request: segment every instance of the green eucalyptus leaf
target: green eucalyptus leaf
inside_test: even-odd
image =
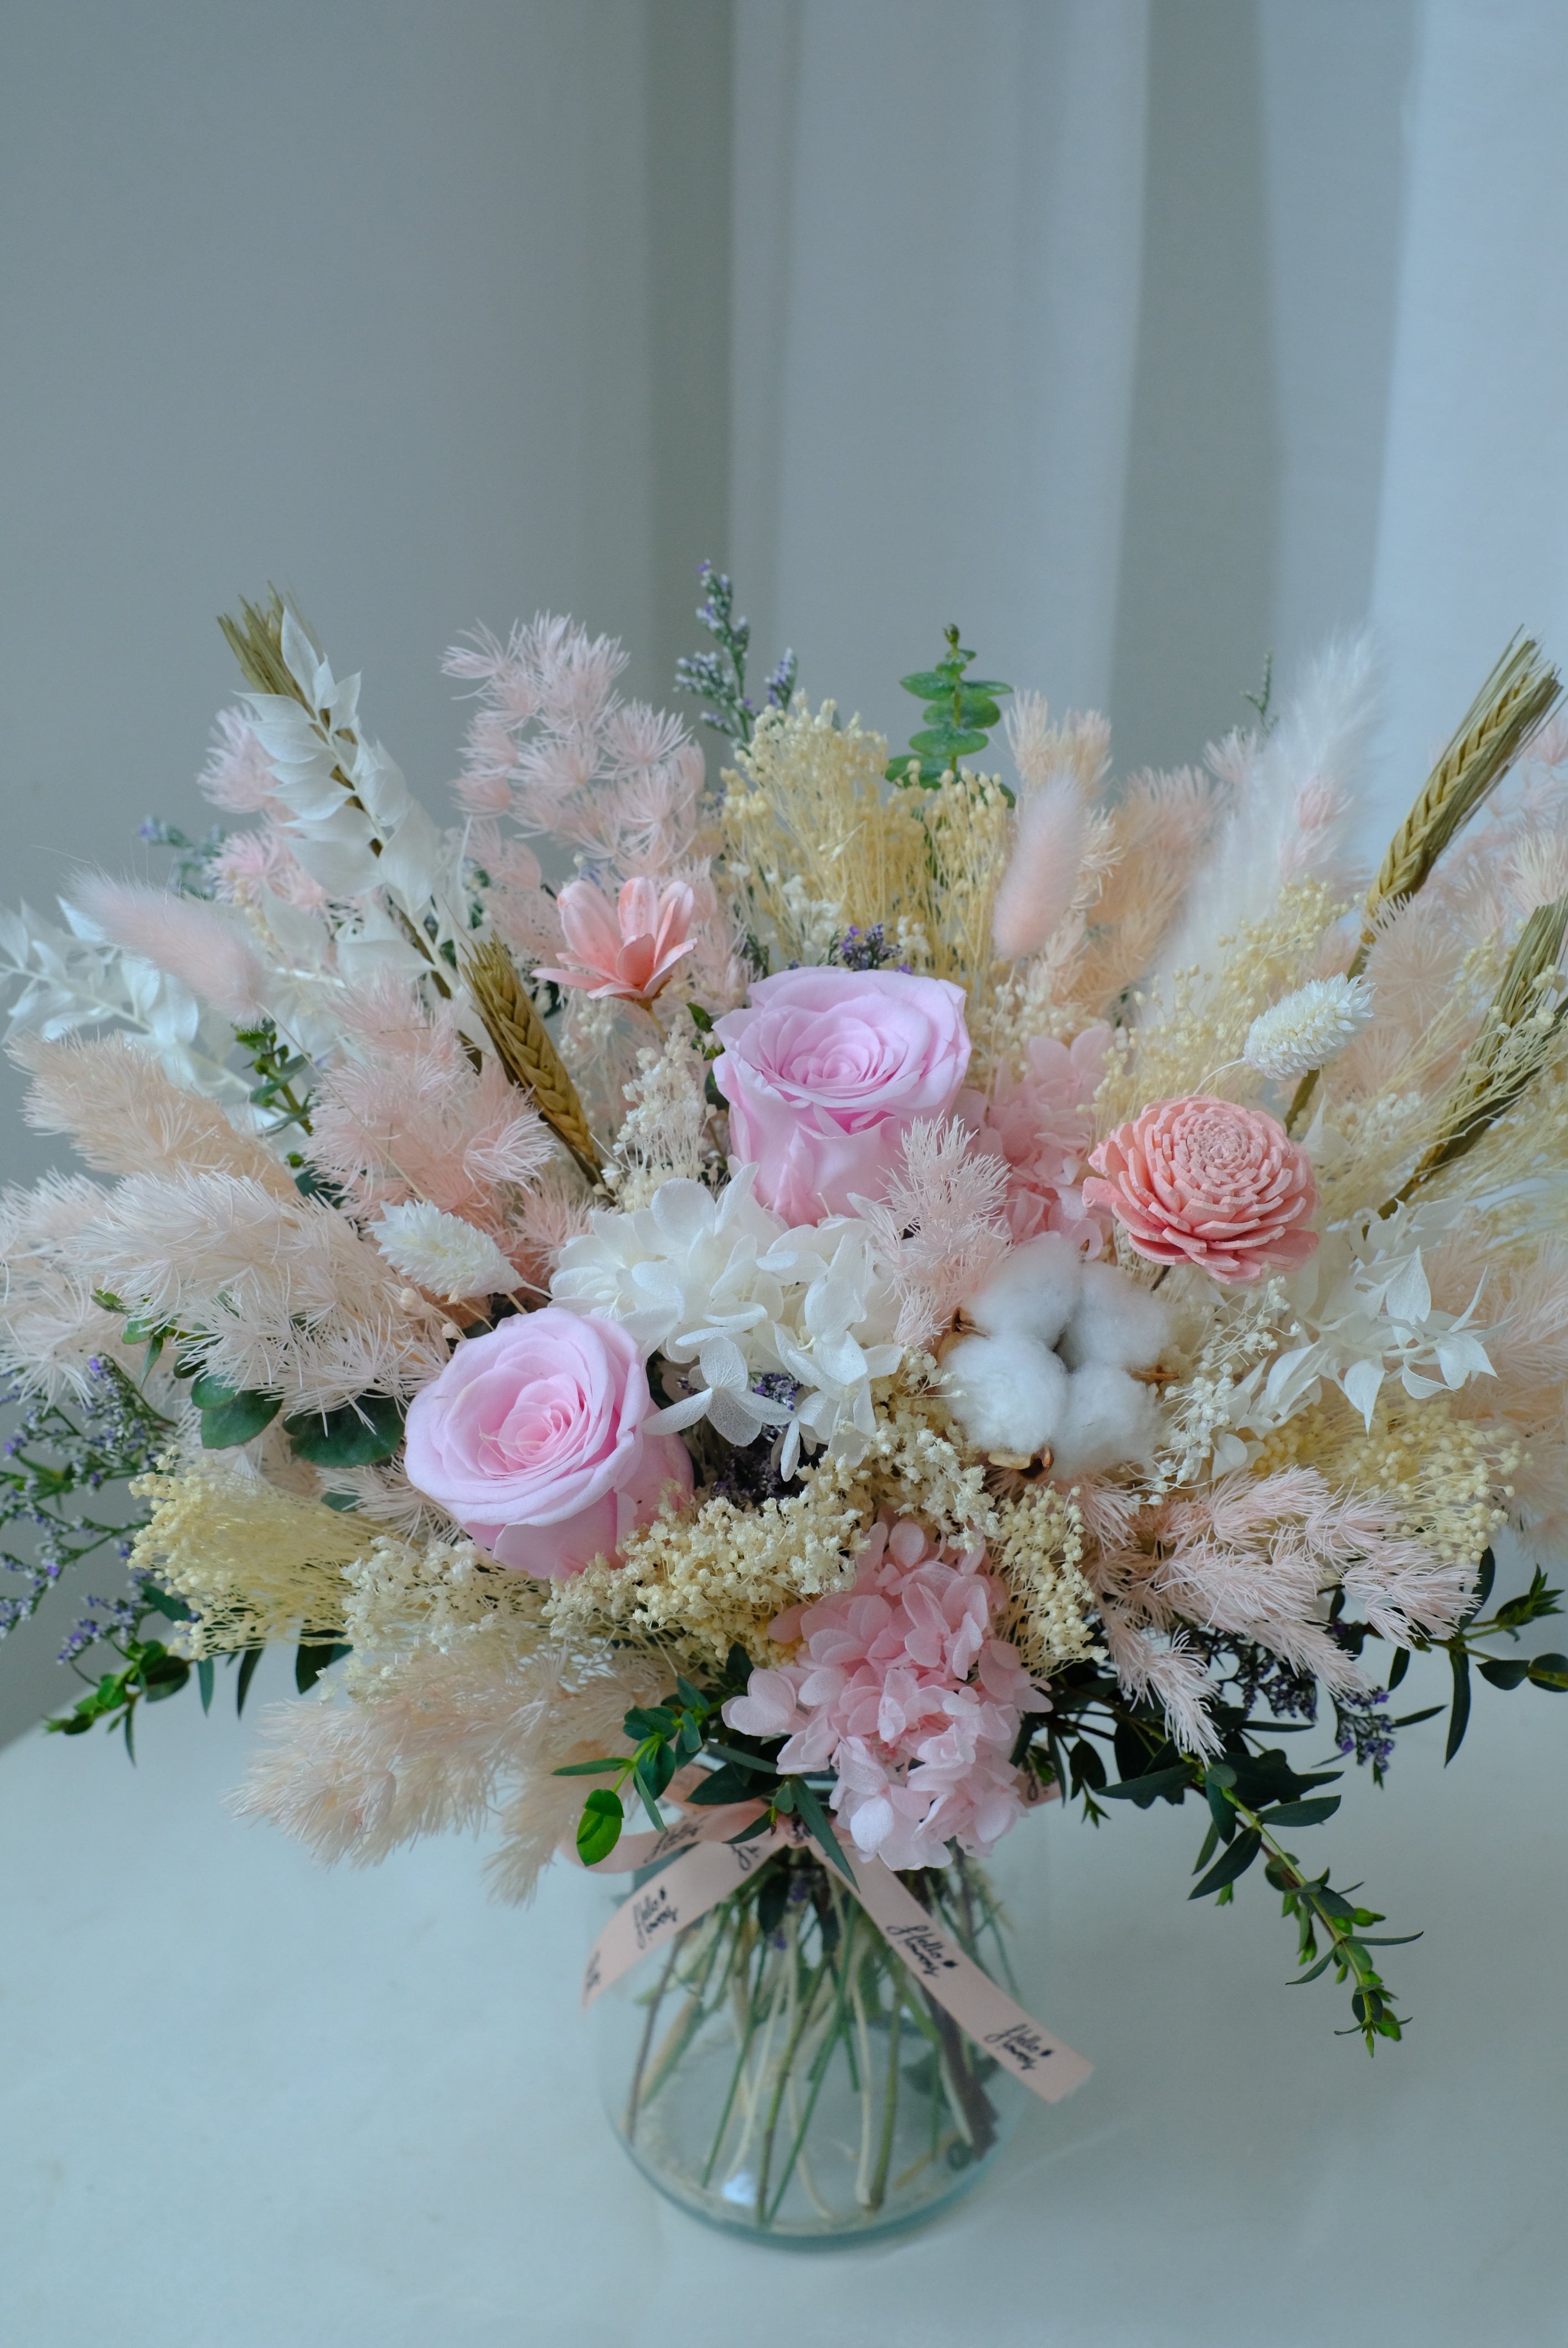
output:
[[[949,766],[959,757],[977,755],[987,747],[988,737],[984,733],[954,726],[950,721],[945,721],[911,735],[911,747],[924,757],[940,758]]]
[[[1388,1689],[1390,1694],[1401,1682],[1408,1672],[1411,1650],[1402,1647],[1397,1650],[1388,1677]]]
[[[624,1811],[619,1796],[607,1788],[595,1788],[588,1794],[576,1832],[576,1845],[579,1858],[587,1867],[594,1865],[612,1852],[620,1839],[624,1822]]]
[[[790,1781],[794,1790],[797,1812],[816,1841],[851,1885],[856,1879],[831,1824],[826,1810],[815,1792],[802,1778]]]
[[[1444,1758],[1445,1766],[1451,1761],[1462,1743],[1469,1719],[1471,1701],[1471,1685],[1468,1656],[1461,1649],[1454,1648],[1450,1650],[1453,1678],[1453,1694]]]
[[[236,1704],[237,1715],[242,1715],[247,1695],[263,1651],[259,1645],[246,1649],[242,1653],[238,1674],[236,1693]]]
[[[302,1695],[316,1684],[323,1673],[350,1651],[346,1643],[327,1642],[323,1643],[302,1643],[297,1649],[295,1666],[296,1688]]]
[[[661,1706],[636,1707],[627,1712],[622,1724],[624,1734],[634,1743],[651,1736],[662,1738],[673,1735],[680,1725],[680,1715],[669,1707]]]
[[[1505,1690],[1516,1689],[1530,1674],[1530,1662],[1524,1659],[1486,1659],[1479,1661],[1478,1667],[1481,1677],[1493,1685]]]
[[[1330,1817],[1339,1808],[1342,1797],[1337,1795],[1316,1799],[1290,1801],[1277,1805],[1260,1814],[1264,1824],[1268,1826],[1302,1827],[1319,1823]]]
[[[1122,1798],[1132,1801],[1141,1808],[1147,1809],[1160,1796],[1173,1794],[1180,1788],[1184,1794],[1191,1783],[1190,1774],[1185,1766],[1179,1766],[1158,1770],[1104,1788],[1103,1798]]]
[[[210,1713],[215,1684],[215,1671],[213,1662],[209,1656],[199,1660],[197,1667],[199,1688],[203,1713]]]
[[[1256,1829],[1249,1828],[1238,1835],[1235,1841],[1189,1894],[1189,1899],[1196,1899],[1227,1889],[1249,1867],[1262,1848],[1262,1838]]]
[[[274,1420],[281,1407],[281,1397],[262,1391],[229,1390],[218,1380],[202,1377],[192,1383],[192,1396],[200,1410],[201,1439],[203,1447],[211,1451],[234,1447],[251,1440]],[[203,1401],[203,1390],[214,1398]]]
[[[1548,1653],[1532,1657],[1527,1666],[1531,1684],[1556,1692],[1568,1692],[1568,1657],[1559,1653]]]
[[[646,1771],[645,1764],[640,1759],[634,1766],[631,1773],[632,1782],[654,1831],[663,1833],[666,1824],[658,1804],[658,1792],[662,1788],[656,1786]],[[590,1803],[605,1789],[596,1789],[596,1794],[588,1797]]]
[[[284,1430],[296,1454],[313,1464],[328,1467],[372,1466],[393,1457],[403,1441],[404,1406],[389,1396],[369,1394],[337,1410],[285,1418]]]
[[[750,1776],[728,1763],[719,1769],[704,1775],[700,1785],[683,1798],[687,1805],[692,1807],[722,1806],[739,1803],[756,1797],[756,1787]]]

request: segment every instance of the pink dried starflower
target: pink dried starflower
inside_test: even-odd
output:
[[[989,1630],[1005,1601],[1000,1584],[986,1571],[985,1550],[938,1546],[918,1520],[884,1517],[874,1525],[858,1557],[855,1586],[777,1618],[772,1634],[782,1643],[804,1639],[808,1661],[753,1673],[745,1694],[724,1704],[725,1723],[750,1735],[788,1736],[777,1758],[782,1770],[835,1770],[832,1805],[860,1853],[899,1869],[945,1865],[948,1841],[983,1855],[1022,1813],[1023,1802],[1012,1757],[1024,1712],[1045,1707],[1013,1649]]]
[[[1310,1224],[1317,1202],[1311,1162],[1277,1120],[1265,1113],[1202,1095],[1153,1104],[1102,1141],[1088,1161],[1100,1179],[1084,1182],[1084,1199],[1089,1207],[1104,1206],[1121,1221],[1135,1251],[1160,1264],[1192,1262],[1225,1283],[1252,1282],[1266,1269],[1299,1266],[1318,1245]]]
[[[564,986],[586,989],[592,999],[610,997],[650,1004],[661,991],[679,963],[694,951],[696,941],[691,934],[695,907],[694,891],[683,881],[661,884],[650,879],[634,879],[622,885],[614,908],[595,883],[580,880],[561,890],[557,904],[570,961],[566,968],[540,969],[538,974]]]

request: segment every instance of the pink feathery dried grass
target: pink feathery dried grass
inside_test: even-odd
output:
[[[668,1673],[643,1657],[618,1653],[604,1670],[583,1676],[559,1647],[546,1646],[521,1659],[465,1644],[447,1652],[422,1649],[400,1662],[386,1687],[351,1705],[292,1703],[269,1709],[261,1724],[265,1746],[230,1806],[241,1816],[267,1818],[328,1861],[372,1864],[421,1835],[481,1827],[501,1799],[504,1844],[490,1864],[500,1897],[524,1901],[581,1807],[580,1780],[553,1778],[551,1772],[568,1760],[626,1749],[620,1723],[628,1707],[650,1701],[668,1684]]]
[[[350,1053],[323,1073],[313,1115],[313,1134],[302,1145],[310,1163],[341,1188],[354,1212],[365,1215],[382,1205],[422,1198],[484,1230],[508,1254],[517,1241],[518,1195],[535,1180],[555,1152],[551,1133],[490,1055],[476,1073],[449,1006],[428,1010],[407,983],[386,974],[350,994],[340,1021]]]
[[[1024,691],[1010,705],[1005,722],[1009,748],[1021,780],[1031,789],[1040,791],[1061,778],[1070,780],[1086,803],[1093,798],[1110,767],[1110,726],[1100,713],[1070,711],[1059,725],[1050,719],[1045,696]]]
[[[263,1007],[268,976],[238,914],[217,905],[88,874],[75,885],[74,901],[114,945],[153,964],[233,1021],[253,1016]]]
[[[244,712],[230,708],[218,714],[207,765],[198,778],[198,785],[209,800],[230,813],[254,813],[275,800],[276,782],[269,760]]]
[[[1007,1251],[1009,1241],[1002,1212],[1008,1173],[1004,1161],[976,1150],[968,1129],[957,1119],[941,1122],[916,1120],[904,1138],[900,1165],[888,1180],[885,1201],[856,1200],[889,1266],[900,1309],[896,1335],[900,1345],[924,1347],[949,1323],[958,1304],[976,1289]]]

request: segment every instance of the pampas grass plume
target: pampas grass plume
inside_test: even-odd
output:
[[[1081,796],[1071,781],[1060,776],[1025,798],[1018,811],[1016,846],[994,902],[993,932],[998,953],[1009,960],[1039,952],[1071,907],[1086,843],[1088,815]]]

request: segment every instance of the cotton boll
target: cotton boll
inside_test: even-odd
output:
[[[1157,1412],[1152,1391],[1118,1368],[1091,1363],[1066,1380],[1066,1407],[1057,1424],[1053,1444],[1052,1475],[1058,1478],[1092,1474],[1129,1461],[1146,1461],[1152,1453],[1157,1431]]]
[[[1170,1334],[1170,1312],[1163,1300],[1137,1283],[1112,1263],[1092,1262],[1081,1266],[1080,1297],[1059,1344],[1059,1351],[1071,1372],[1093,1363],[1125,1371],[1154,1365]]]
[[[1046,1233],[1011,1251],[962,1309],[967,1318],[988,1335],[1026,1335],[1050,1349],[1057,1344],[1078,1299],[1084,1265],[1075,1242],[1057,1233]]]
[[[1046,1346],[1027,1336],[1010,1334],[995,1336],[965,1336],[951,1346],[944,1359],[944,1385],[956,1417],[972,1442],[983,1452],[999,1451],[1030,1458],[1055,1444],[1057,1430],[1067,1406],[1069,1377],[1061,1363]]]

